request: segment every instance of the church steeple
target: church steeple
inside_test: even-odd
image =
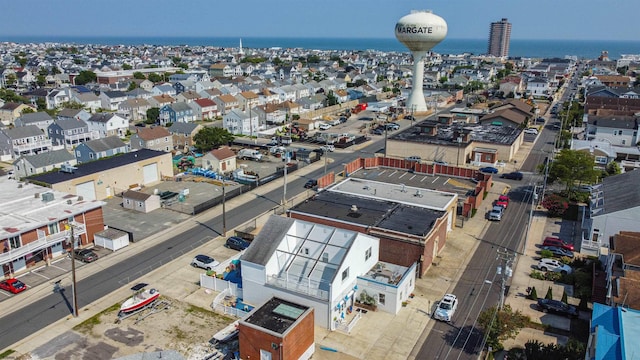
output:
[[[242,44],[242,40],[240,37],[239,44],[239,50],[238,54],[243,55],[244,53]]]

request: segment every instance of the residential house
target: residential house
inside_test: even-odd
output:
[[[207,119],[212,120],[218,116],[217,104],[212,100],[208,98],[201,98],[193,101],[190,105],[194,111],[196,119]]]
[[[238,109],[234,109],[223,115],[223,128],[232,134],[237,135],[256,136],[259,128],[259,124],[258,115],[252,112],[243,112]]]
[[[235,170],[237,166],[236,161],[236,156],[235,152],[228,147],[221,147],[221,148],[213,150],[207,153],[202,156],[202,167],[209,169],[218,173],[219,174],[226,174],[231,172]]]
[[[499,86],[499,91],[503,93],[505,96],[509,96],[511,94],[519,94],[523,93],[524,87],[524,83],[521,77],[517,76],[508,76],[501,80]]]
[[[603,85],[611,87],[629,87],[631,80],[629,76],[621,75],[594,75]]]
[[[181,122],[192,122],[196,120],[196,118],[193,109],[187,104],[183,102],[178,102],[176,103],[162,106],[160,109],[159,119],[160,125],[166,125],[170,123]]]
[[[259,96],[255,93],[251,91],[244,91],[240,93],[235,97],[238,100],[239,108],[244,109],[249,109],[250,107],[254,107],[258,105],[259,105]]]
[[[100,138],[100,133],[96,130],[90,130],[86,122],[82,120],[74,118],[64,118],[62,119],[56,120],[48,127],[47,132],[53,146],[63,146],[67,149],[72,149],[79,144],[91,140]]]
[[[143,98],[132,98],[121,102],[118,108],[118,113],[122,115],[131,121],[140,121],[146,119],[146,112],[151,108],[151,104],[147,100]]]
[[[0,121],[5,125],[13,125],[16,119],[21,116],[22,112],[26,109],[31,109],[36,111],[35,106],[10,102],[6,102],[0,109]]]
[[[550,95],[550,88],[548,79],[541,77],[536,77],[527,81],[526,90],[527,96],[546,96]]]
[[[97,131],[100,135],[100,137],[116,136],[125,137],[129,128],[129,120],[124,118],[117,114],[111,113],[96,113],[89,118],[86,122],[90,131]]]
[[[213,101],[217,104],[219,112],[224,115],[234,109],[240,108],[239,100],[235,97],[227,94],[223,94],[213,99]]]
[[[64,108],[66,109],[61,109],[57,114],[56,116],[57,120],[61,120],[74,119],[80,120],[87,121],[92,115],[83,109],[70,109]]]
[[[176,101],[179,102],[191,103],[196,100],[202,98],[200,94],[193,90],[188,90],[181,92],[176,95]]]
[[[168,129],[171,134],[173,138],[173,143],[177,150],[178,149],[188,151],[194,144],[193,137],[202,129],[202,125],[191,123],[178,122],[174,122]]]
[[[125,93],[130,99],[135,98],[148,100],[149,99],[153,96],[151,92],[141,88],[135,88],[135,89],[128,91]],[[141,80],[144,81],[148,81],[146,80]]]
[[[154,96],[152,97],[148,100],[152,108],[153,107],[161,108],[166,105],[175,103],[176,102],[175,98],[174,98],[169,95],[157,95],[159,96]]]
[[[80,103],[84,108],[89,110],[89,112],[94,113],[98,111],[101,108],[102,104],[101,98],[92,92],[80,92],[82,93],[75,92],[71,92],[71,102]]]
[[[48,127],[53,123],[53,119],[48,113],[44,112],[36,112],[34,113],[29,113],[23,114],[15,120],[15,126],[18,127],[30,125],[34,125],[44,132],[46,132]]]
[[[78,145],[74,150],[75,156],[78,163],[84,163],[108,157],[119,154],[128,153],[128,147],[118,136],[108,136],[110,137],[101,138],[84,142]]]
[[[21,156],[14,161],[13,164],[14,173],[16,177],[21,178],[54,170],[64,165],[74,166],[77,162],[73,154],[65,149],[42,152],[38,154]]]
[[[630,171],[625,173],[604,178],[602,184],[597,186],[592,190],[590,203],[583,209],[584,213],[581,226],[582,232],[582,249],[599,251],[601,247],[608,248],[610,238],[621,231],[640,232],[640,223],[636,220],[640,218],[640,189],[637,185],[640,181],[640,171]]]
[[[151,92],[153,96],[159,96],[164,95],[173,96],[177,95],[175,88],[169,84],[160,84],[162,85],[157,85],[152,88]]]
[[[218,63],[216,64],[212,64],[209,68],[209,75],[213,78],[217,78],[222,77],[229,78],[233,76],[234,76],[234,70],[229,64],[223,63]]]
[[[159,126],[155,126],[151,127],[145,127],[137,128],[136,134],[132,135],[130,139],[130,147],[135,150],[144,148],[153,150],[169,152],[174,149],[173,139],[171,134],[165,127]]]
[[[586,136],[588,140],[604,141],[616,146],[624,146],[635,147],[640,140],[638,133],[640,120],[640,116],[601,116],[587,115],[587,121]]]
[[[68,89],[54,89],[49,92],[46,98],[46,106],[49,110],[58,108],[68,101],[69,103],[71,99],[70,92],[72,92]]]
[[[625,307],[640,310],[640,232],[622,231],[613,236],[610,242],[611,246],[605,262],[606,278],[606,293],[605,302],[607,305]]]
[[[34,125],[29,125],[10,129],[0,129],[0,147],[2,150],[2,154],[5,158],[14,159],[23,155],[32,155],[51,150],[52,146],[51,141],[43,131]]]
[[[3,225],[0,229],[0,266],[5,277],[12,277],[25,272],[37,265],[51,259],[67,256],[67,251],[70,247],[69,240],[72,231],[67,228],[69,224],[73,225],[73,234],[77,239],[77,246],[85,246],[91,243],[95,233],[104,230],[104,224],[102,208],[106,203],[99,201],[86,201],[66,193],[29,183],[25,183],[20,186],[15,186],[15,182],[5,178],[0,178],[0,187],[13,190],[1,192],[2,213],[0,221]]]
[[[128,97],[125,92],[119,91],[101,91],[99,97],[101,101],[101,107],[108,111],[117,111],[120,104],[128,99]]]
[[[268,125],[279,125],[284,124],[287,119],[287,113],[282,107],[277,104],[268,103],[261,106],[256,106],[251,113],[255,113],[258,118],[258,121],[261,126],[265,124]]]
[[[219,89],[215,88],[210,88],[212,89],[208,89],[201,91],[197,92],[201,95],[201,97],[210,99],[212,100],[221,95],[223,95],[223,94]]]
[[[173,86],[176,91],[176,95],[178,95],[184,92],[189,91],[194,91],[195,93],[196,85],[195,87],[195,82],[190,80],[182,80],[184,81],[179,81],[174,83]]]

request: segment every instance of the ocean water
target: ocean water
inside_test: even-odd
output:
[[[540,58],[563,57],[567,55],[576,56],[580,58],[593,59],[598,57],[602,51],[608,51],[610,59],[619,59],[621,54],[640,54],[640,41],[586,40],[551,40],[511,39],[509,56],[516,57],[533,57]],[[226,48],[237,48],[241,38],[219,37],[112,37],[18,36],[0,36],[0,42],[8,41],[22,43],[59,42],[64,43],[112,45],[173,45],[210,46]],[[242,37],[243,48],[296,48],[326,50],[371,50],[404,52],[408,51],[396,38],[382,38],[378,39],[368,38],[361,39],[353,38],[282,38],[260,37]],[[471,53],[477,55],[484,54],[487,49],[487,39],[450,39],[446,38],[432,50],[441,54],[454,54]]]

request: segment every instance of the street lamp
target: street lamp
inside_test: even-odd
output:
[[[227,232],[226,227],[226,196],[225,181],[226,180],[222,179],[222,214],[223,228],[223,232],[222,236],[225,237]],[[216,191],[220,191],[217,188]]]

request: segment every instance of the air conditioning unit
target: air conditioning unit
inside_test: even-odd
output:
[[[82,196],[78,196],[78,201],[83,201],[83,197]]]
[[[42,194],[42,201],[45,202],[49,202],[54,200],[54,194],[51,192],[46,192]]]

